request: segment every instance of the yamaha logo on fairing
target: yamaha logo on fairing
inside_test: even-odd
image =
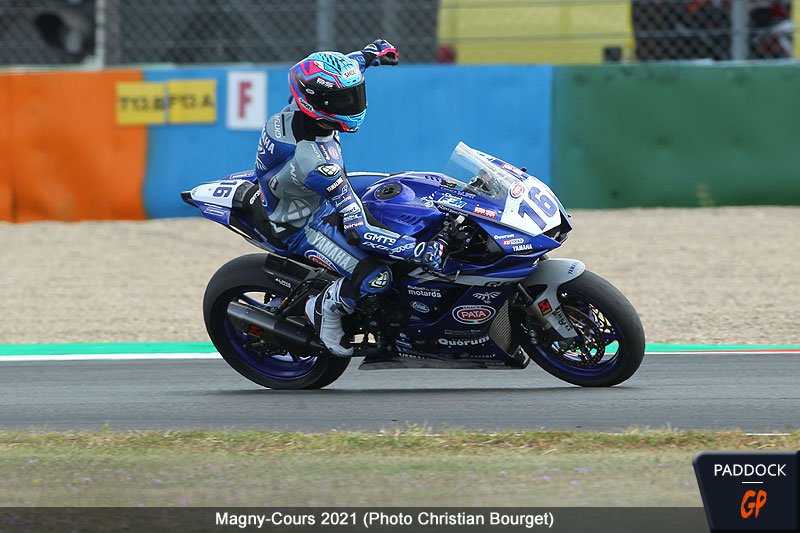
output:
[[[492,319],[495,313],[495,309],[491,307],[479,305],[465,305],[454,308],[452,313],[453,318],[457,321],[464,324],[479,324],[484,323]]]
[[[574,261],[570,266],[567,271],[567,274],[570,275],[574,272],[577,267],[578,267],[579,263],[578,261]]]

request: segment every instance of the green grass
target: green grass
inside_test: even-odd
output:
[[[428,429],[412,429],[382,434],[332,432],[320,434],[262,432],[28,433],[0,432],[0,506],[255,506],[342,505],[482,505],[548,505],[701,506],[690,459],[698,452],[707,449],[800,450],[800,430],[784,436],[749,436],[739,432],[630,431],[622,434],[564,432],[490,433],[452,431],[434,434]]]

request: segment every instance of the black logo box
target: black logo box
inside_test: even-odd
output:
[[[741,531],[766,531],[797,532],[800,525],[799,503],[800,493],[800,476],[798,472],[800,461],[800,452],[709,452],[698,453],[693,462],[710,529],[714,533]]]

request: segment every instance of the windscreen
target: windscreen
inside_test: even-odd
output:
[[[471,148],[461,141],[453,152],[446,168],[447,175],[463,183],[462,191],[473,194],[486,200],[480,202],[470,201],[476,204],[470,210],[473,215],[534,235],[556,227],[561,223],[560,204],[547,185],[513,165],[480,151]],[[467,200],[458,198],[454,200],[462,203]]]
[[[524,173],[519,169],[492,156],[471,148],[461,141],[454,150],[446,167],[445,174],[465,184],[464,190],[484,197],[495,199],[501,199],[506,197],[509,190],[525,178]]]

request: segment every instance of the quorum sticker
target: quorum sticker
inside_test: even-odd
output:
[[[693,463],[711,532],[755,531],[796,532],[800,524],[800,478],[798,471],[800,452],[702,452],[695,457]]]

